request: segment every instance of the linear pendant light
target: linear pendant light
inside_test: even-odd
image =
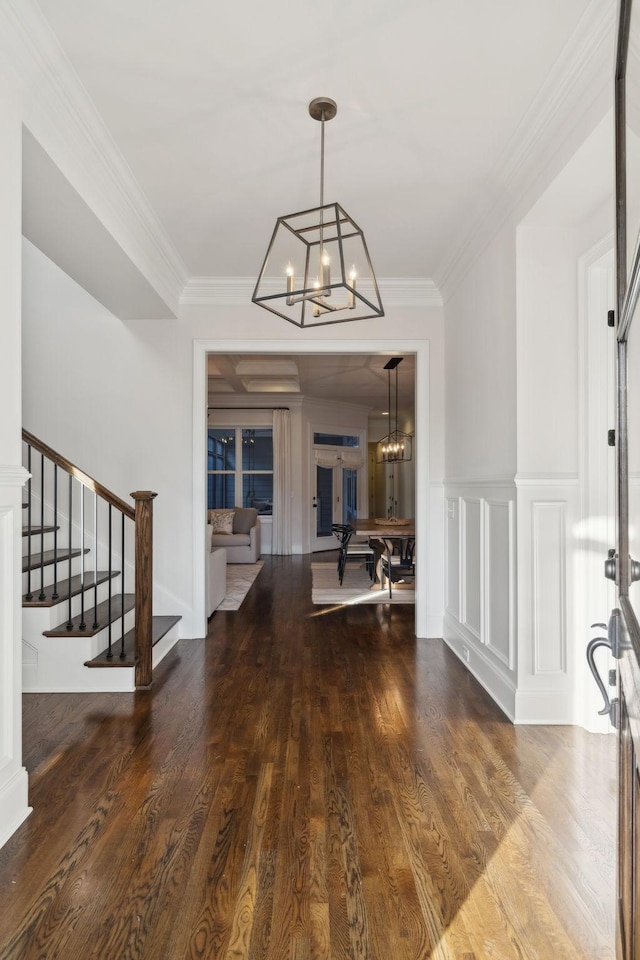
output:
[[[406,462],[412,460],[412,436],[398,430],[398,367],[404,357],[392,357],[384,367],[388,372],[389,419],[391,424],[391,371],[395,369],[395,429],[378,441],[376,448],[376,460],[380,463],[387,463]]]
[[[334,100],[320,96],[309,103],[309,115],[321,123],[320,202],[317,207],[278,218],[252,297],[253,302],[299,327],[311,327],[385,316],[375,276],[362,230],[338,203],[324,203],[324,151],[325,123],[335,117],[338,108]]]

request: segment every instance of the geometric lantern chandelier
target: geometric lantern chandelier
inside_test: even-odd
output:
[[[406,462],[412,460],[412,436],[398,430],[398,367],[403,357],[393,357],[384,365],[388,372],[389,416],[391,424],[391,370],[395,369],[395,429],[378,441],[376,449],[376,460],[380,463],[387,463]]]
[[[252,298],[253,302],[300,327],[310,327],[384,316],[380,294],[362,230],[338,203],[324,203],[324,123],[336,116],[337,108],[335,101],[320,96],[309,103],[310,116],[321,123],[320,202],[318,207],[278,218]]]

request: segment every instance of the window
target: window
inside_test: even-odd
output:
[[[272,515],[273,477],[273,451],[272,428],[258,428],[234,427],[228,428],[209,428],[208,433],[208,508],[256,507],[261,515]]]
[[[358,436],[334,434],[326,433],[314,432],[314,445],[325,445],[343,447],[359,447],[360,441]]]

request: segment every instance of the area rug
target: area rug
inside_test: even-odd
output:
[[[217,610],[230,611],[239,609],[254,582],[264,565],[264,561],[257,561],[256,563],[242,564],[228,564],[226,568],[227,580],[227,586],[224,600],[218,605]]]
[[[318,604],[402,603],[415,603],[415,585],[394,584],[390,601],[388,589],[381,590],[378,583],[372,585],[371,581],[364,565],[346,564],[342,587],[338,581],[337,566],[336,562],[313,562],[311,566],[312,574],[312,603]]]

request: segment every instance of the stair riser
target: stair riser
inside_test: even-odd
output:
[[[135,689],[134,668],[126,667],[115,669],[90,670],[84,666],[84,661],[96,655],[105,645],[104,638],[100,644],[94,644],[95,638],[48,638],[40,637],[23,644],[23,692],[129,692]],[[113,660],[117,660],[116,652]]]

